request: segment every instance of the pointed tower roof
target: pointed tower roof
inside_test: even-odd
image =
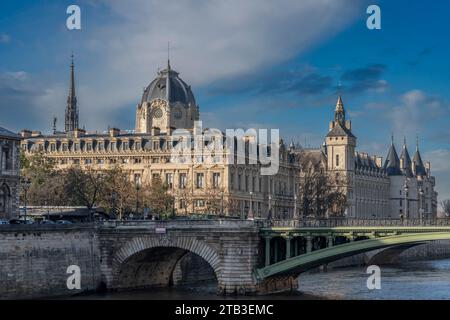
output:
[[[419,149],[419,142],[417,137],[416,146],[416,150],[413,159],[414,166],[415,168],[415,172],[414,172],[417,176],[421,176],[426,175],[426,172],[425,167],[421,158],[421,155]]]
[[[411,159],[409,153],[407,149],[406,142],[406,138],[404,138],[404,142],[401,155],[400,157],[401,163],[401,169],[403,174],[409,177],[413,176],[412,171],[412,164]]]
[[[75,79],[74,60],[74,56],[72,52],[71,59],[70,72],[70,76],[69,91],[67,99],[67,104],[65,114],[65,132],[70,132],[78,129],[78,125],[79,118],[77,105],[77,101],[75,87]]]
[[[346,126],[345,109],[342,100],[341,95],[339,95],[336,105],[335,109],[335,113],[334,127],[328,132],[327,137],[344,136],[355,137],[352,133]]]
[[[400,162],[396,149],[394,145],[393,137],[392,135],[391,141],[391,145],[384,165],[384,169],[385,169],[387,174],[391,176],[392,175],[401,175]]]

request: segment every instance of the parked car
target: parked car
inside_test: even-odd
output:
[[[45,219],[47,220],[43,220],[39,223],[42,224],[55,224],[55,222],[51,220],[49,220]]]
[[[72,222],[67,220],[58,220],[57,219],[56,224],[72,224]]]
[[[34,220],[30,219],[11,219],[10,221],[9,219],[9,224],[33,224],[34,222]]]
[[[5,219],[0,219],[0,225],[10,224],[9,223],[9,221]]]

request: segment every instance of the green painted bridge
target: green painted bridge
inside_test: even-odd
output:
[[[259,281],[276,276],[295,276],[302,272],[336,260],[357,254],[383,248],[408,247],[436,240],[450,240],[450,226],[446,225],[420,226],[422,225],[406,226],[402,225],[396,226],[339,226],[335,227],[328,225],[323,227],[287,226],[284,221],[281,227],[275,224],[260,228],[260,234],[264,240],[265,254],[265,267],[255,269],[254,274]]]

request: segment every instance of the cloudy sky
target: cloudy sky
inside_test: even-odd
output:
[[[50,132],[53,114],[59,119],[58,125],[62,130],[71,51],[75,54],[77,88],[81,123],[89,130],[104,130],[109,125],[131,130],[134,126],[135,109],[144,88],[167,63],[167,45],[170,41],[170,63],[193,88],[205,126],[222,128],[247,127],[279,128],[285,140],[294,139],[303,145],[315,147],[321,145],[332,115],[338,89],[341,93],[358,140],[358,150],[385,156],[393,132],[398,150],[406,136],[410,153],[414,152],[416,135],[419,135],[423,159],[432,162],[432,172],[437,176],[440,198],[450,198],[450,58],[449,27],[446,21],[450,4],[439,0],[430,7],[429,1],[297,0],[264,1],[260,0],[144,0],[24,1],[2,0],[0,4],[0,109],[2,113],[0,125],[16,131],[27,128]],[[72,3],[81,7],[81,30],[66,30],[66,9]],[[368,4],[377,4],[381,7],[382,30],[369,30],[366,26]]]

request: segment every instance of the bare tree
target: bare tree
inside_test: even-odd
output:
[[[91,166],[83,168],[75,166],[66,170],[65,174],[66,176],[66,182],[65,186],[66,192],[72,199],[72,201],[81,203],[87,207],[91,213],[93,208],[101,198],[101,193],[105,188],[106,177],[105,173],[99,170],[94,170]]]
[[[299,160],[301,169],[299,183],[298,187],[299,207],[300,212],[303,217],[326,218],[332,216],[342,216],[347,206],[347,198],[345,194],[342,190],[345,183],[344,179],[337,175],[333,175],[325,170],[325,163],[320,154],[314,154],[303,152],[299,156]]]
[[[445,199],[447,200],[443,200],[440,204],[443,210],[446,217],[449,217],[450,215],[450,199]]]

